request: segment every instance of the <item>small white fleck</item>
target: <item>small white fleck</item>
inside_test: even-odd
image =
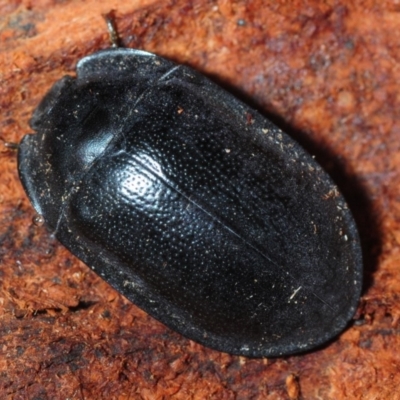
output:
[[[289,303],[291,299],[292,300],[300,290],[301,290],[302,286],[300,286],[295,290],[294,291],[290,297],[289,300]]]

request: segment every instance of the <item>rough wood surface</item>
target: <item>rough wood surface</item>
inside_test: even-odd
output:
[[[323,349],[303,355],[271,360],[254,360],[231,356],[207,349],[172,332],[125,300],[54,240],[44,228],[32,224],[33,211],[19,183],[15,153],[4,150],[0,155],[0,399],[327,399],[400,399],[399,304],[400,282],[400,123],[398,118],[400,69],[400,7],[396,2],[365,0],[292,1],[232,0],[112,1],[0,0],[0,137],[17,142],[30,130],[28,120],[34,108],[50,86],[64,74],[73,74],[76,63],[82,56],[109,45],[102,14],[114,9],[118,28],[125,46],[145,49],[193,67],[215,80],[271,118],[309,149],[332,175],[347,198],[359,226],[365,261],[365,288],[358,312],[352,326]]]

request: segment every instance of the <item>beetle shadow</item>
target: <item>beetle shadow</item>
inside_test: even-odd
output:
[[[310,154],[314,156],[316,160],[329,175],[337,186],[345,199],[352,213],[359,233],[363,260],[363,281],[362,294],[364,294],[372,284],[373,280],[373,275],[378,266],[378,259],[382,249],[382,238],[383,236],[377,213],[374,208],[366,186],[357,174],[357,173],[346,168],[346,161],[344,160],[328,146],[321,146],[305,131],[297,129],[287,122],[280,116],[264,109],[253,99],[241,91],[214,76],[208,77],[249,106],[253,108],[272,122],[296,141]]]

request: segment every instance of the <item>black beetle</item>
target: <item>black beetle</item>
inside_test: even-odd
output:
[[[24,136],[19,148],[19,174],[24,187],[36,211],[43,216],[47,226],[63,244],[125,296],[160,321],[189,338],[220,351],[252,357],[277,356],[305,351],[322,344],[342,331],[354,313],[360,294],[362,275],[362,261],[357,229],[346,203],[329,177],[303,148],[264,117],[195,71],[144,51],[122,48],[111,48],[85,57],[77,63],[77,79],[66,75],[52,87],[31,118],[31,127],[38,133]]]

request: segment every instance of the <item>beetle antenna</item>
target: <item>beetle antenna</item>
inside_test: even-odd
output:
[[[2,152],[6,152],[10,150],[15,151],[13,150],[18,150],[19,145],[18,143],[10,142],[6,141],[3,137],[0,136],[0,140],[3,144],[4,150],[2,150]]]
[[[121,47],[120,43],[120,39],[116,28],[115,21],[114,11],[113,10],[108,13],[103,15],[103,17],[105,20],[107,25],[109,36],[110,41],[113,48]]]

